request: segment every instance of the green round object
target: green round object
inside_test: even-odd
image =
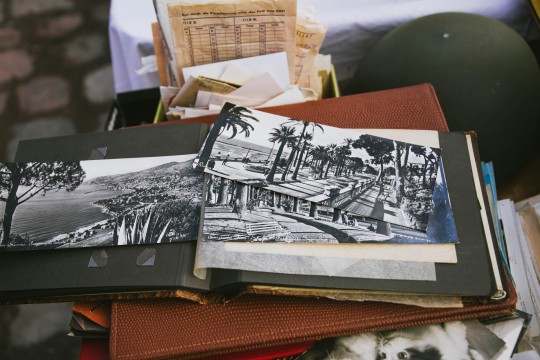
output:
[[[442,13],[416,19],[388,33],[374,45],[360,62],[356,74],[346,93],[350,94],[387,89],[423,83],[433,84],[451,131],[475,131],[478,135],[480,153],[482,161],[493,161],[497,180],[504,181],[516,173],[534,149],[539,139],[540,131],[540,76],[538,64],[533,53],[521,36],[503,23],[483,16],[461,13]]]

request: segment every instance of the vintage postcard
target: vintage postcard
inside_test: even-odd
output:
[[[208,173],[310,202],[351,212],[358,215],[426,232],[429,217],[433,206],[433,196],[440,158],[440,149],[370,135],[357,132],[279,116],[227,103],[215,123],[203,146],[196,163]]]
[[[206,184],[203,229],[203,240],[212,241],[308,243],[327,244],[453,244],[458,243],[458,238],[443,171],[441,165],[434,190],[434,206],[429,218],[426,232],[416,230],[359,215],[351,212],[325,206],[297,198],[212,175],[206,176]]]
[[[11,250],[20,250],[160,243],[196,240],[199,217],[194,215],[200,212],[202,196],[202,174],[193,169],[193,160],[197,154],[190,155],[63,162],[0,163],[0,211],[2,227],[0,232],[2,245]]]

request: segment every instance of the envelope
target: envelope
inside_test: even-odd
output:
[[[226,68],[230,63],[243,68],[255,75],[261,75],[268,71],[271,74],[279,85],[284,89],[290,88],[290,78],[286,52],[280,52],[266,55],[227,61],[207,64],[198,66],[184,68],[182,71],[185,79],[191,76],[196,77],[203,76],[216,79],[220,79]]]

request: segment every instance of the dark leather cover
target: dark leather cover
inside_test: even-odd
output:
[[[210,281],[203,281],[193,276],[192,271],[194,265],[195,241],[189,242],[162,244],[147,247],[129,246],[94,248],[75,248],[69,249],[10,252],[0,252],[0,301],[25,302],[33,299],[65,301],[67,296],[172,289],[208,289]],[[31,161],[66,161],[92,158],[96,153],[96,149],[108,149],[102,154],[105,159],[138,157],[143,156],[161,156],[197,153],[207,132],[207,125],[175,125],[169,128],[158,127],[152,128],[132,128],[99,133],[94,133],[21,141],[14,160],[22,162]],[[146,247],[155,250],[156,260],[154,266],[137,266],[137,258]],[[106,265],[101,267],[89,267],[90,260],[96,253],[106,255]],[[192,292],[186,292],[185,296],[192,296]]]

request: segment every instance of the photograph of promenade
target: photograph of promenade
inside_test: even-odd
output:
[[[440,149],[411,144],[300,120],[292,119],[226,103],[208,136],[196,161],[196,166],[207,173],[308,201],[354,213],[358,215],[426,232],[428,218],[433,206],[433,192],[440,161]]]
[[[2,246],[10,250],[22,250],[119,245],[144,244],[190,241],[196,239],[199,223],[198,219],[201,207],[203,174],[193,169],[193,160],[197,154],[186,155],[139,158],[40,163],[36,162],[0,164],[0,237]]]
[[[279,193],[212,175],[207,175],[205,181],[205,200],[203,220],[203,241],[264,242],[343,244],[379,243],[392,244],[441,244],[458,243],[456,228],[443,176],[438,176],[435,188],[433,210],[429,217],[427,231],[425,232],[369,218],[336,208],[325,206]],[[373,197],[368,201],[376,201]]]

